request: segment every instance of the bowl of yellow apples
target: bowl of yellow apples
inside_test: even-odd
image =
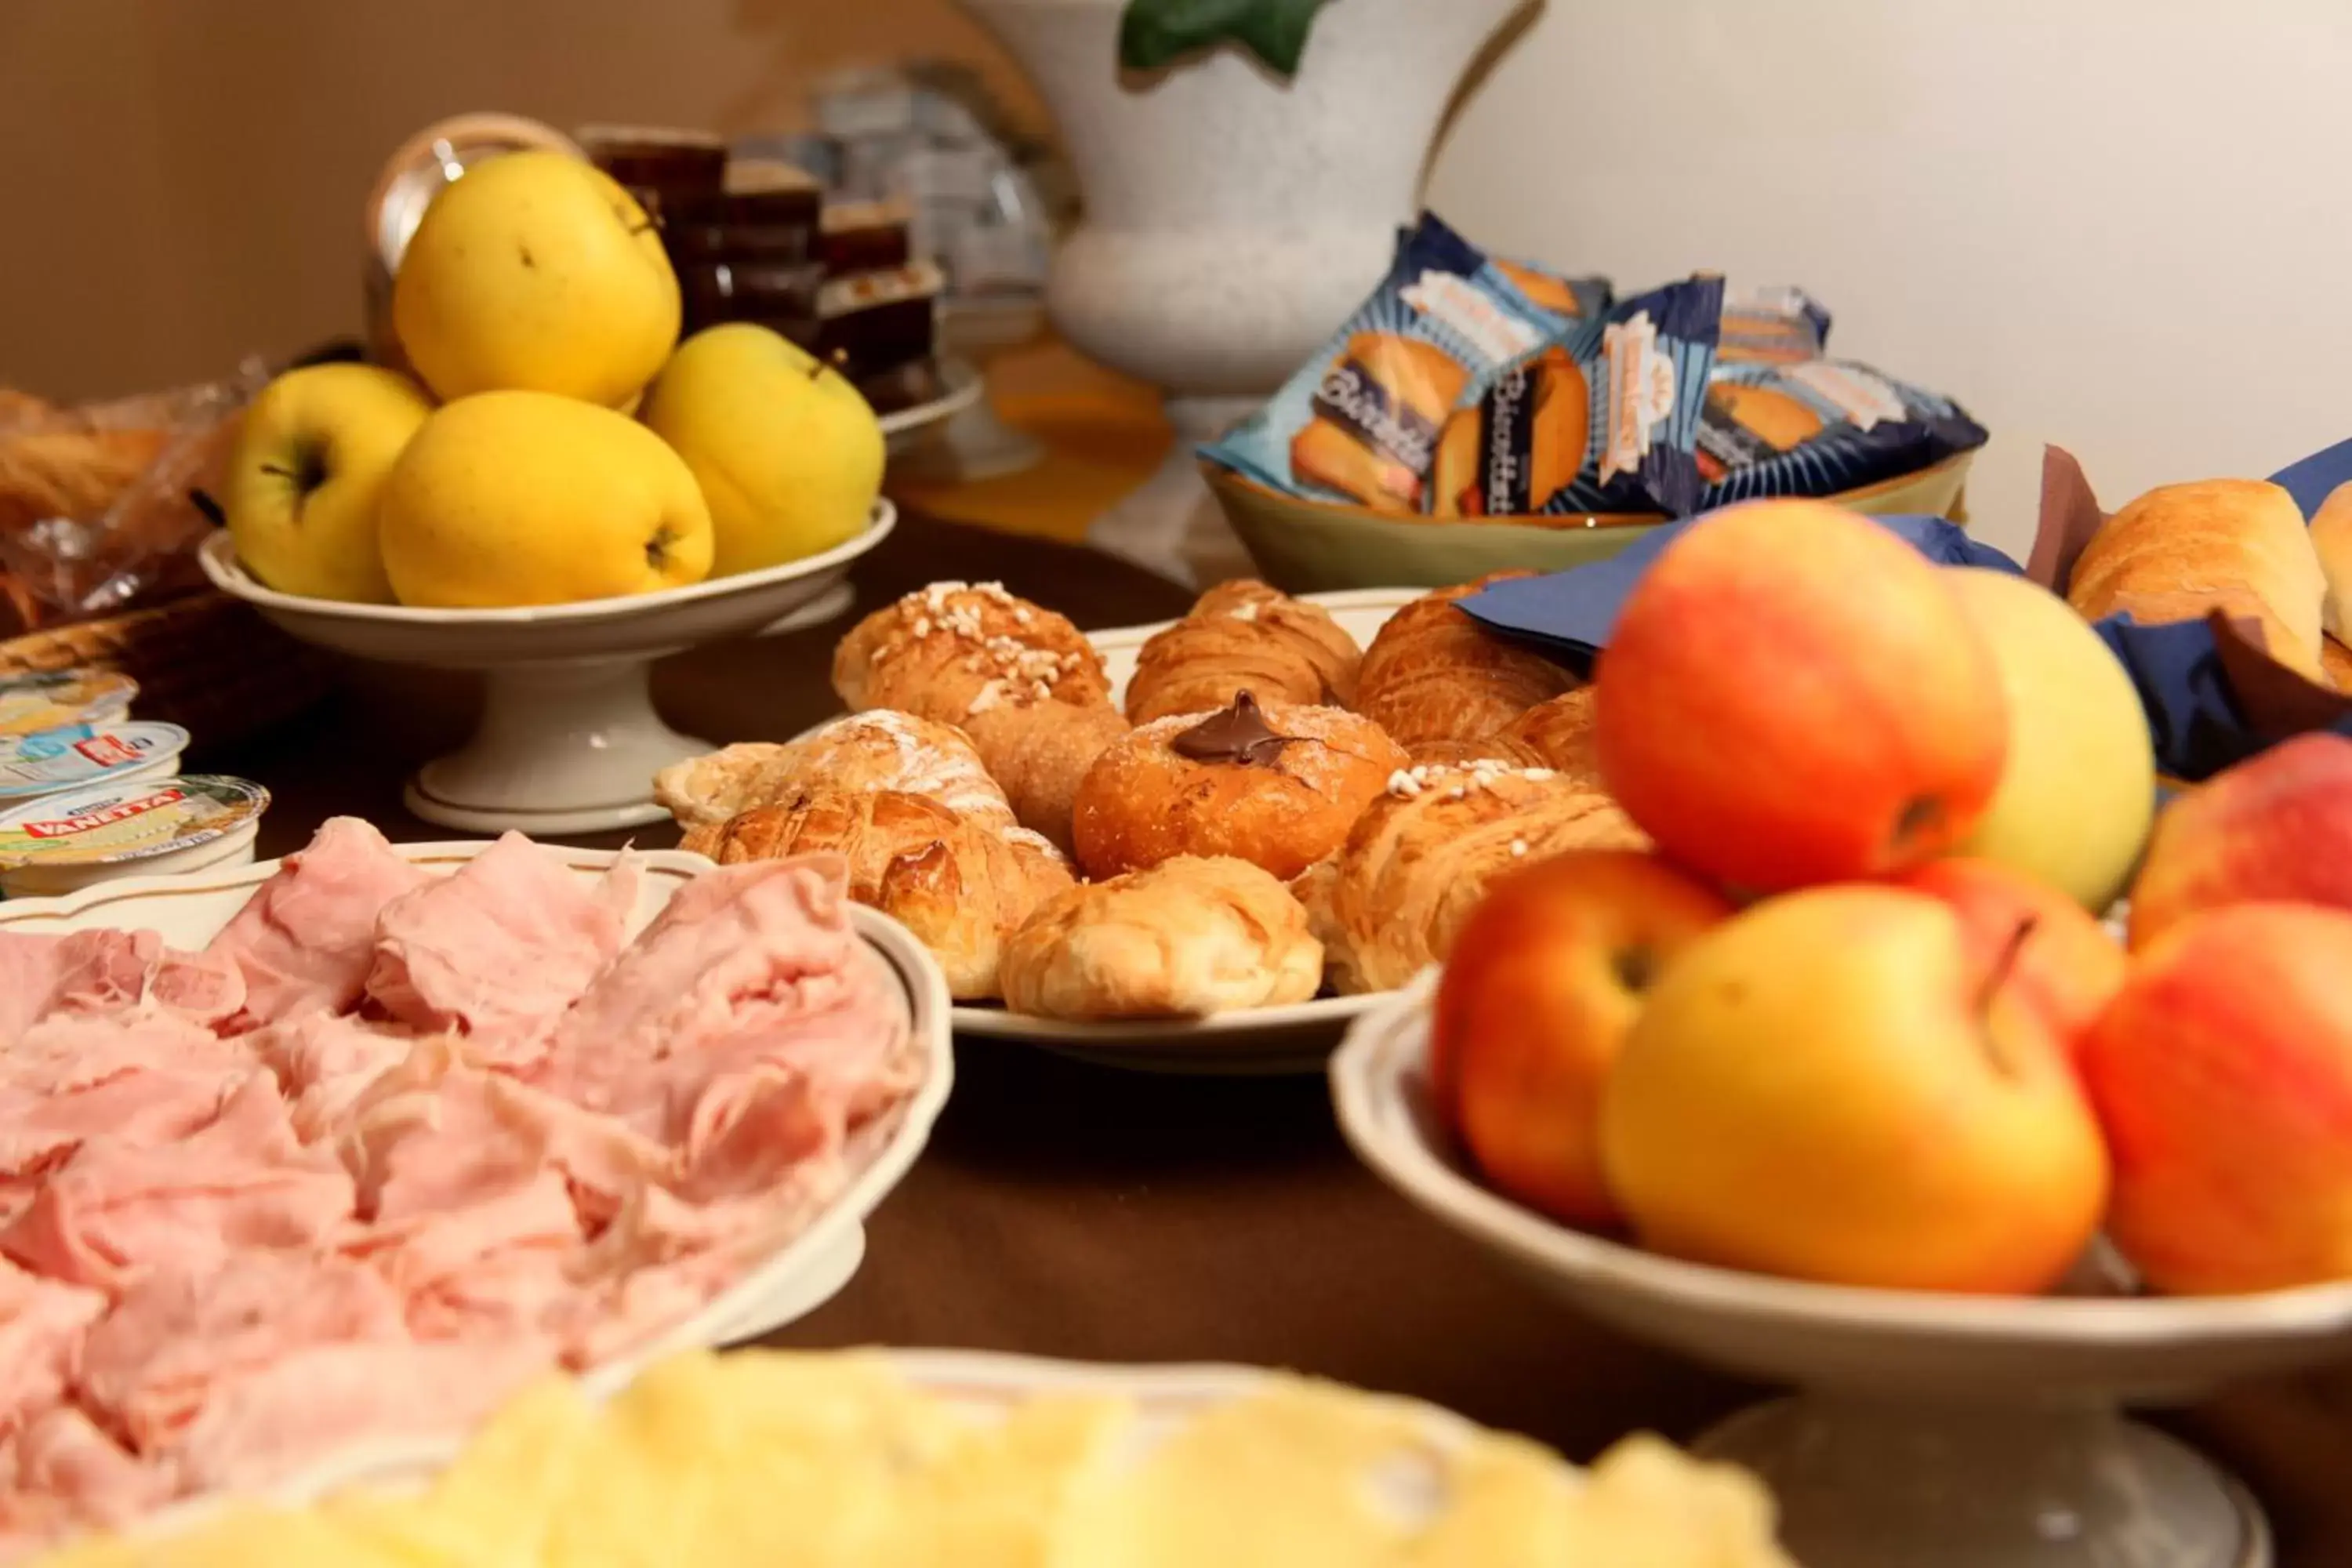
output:
[[[477,161],[435,194],[395,261],[390,319],[403,364],[318,363],[281,374],[250,405],[218,498],[225,527],[200,556],[210,582],[301,639],[359,658],[483,673],[488,701],[469,743],[416,772],[406,800],[425,820],[472,832],[585,833],[659,820],[649,781],[663,767],[709,748],[664,723],[650,700],[649,665],[668,653],[840,612],[851,564],[889,533],[894,512],[879,494],[887,437],[873,410],[838,371],[763,326],[729,322],[679,341],[679,288],[651,220],[628,192],[577,155],[532,147]]]

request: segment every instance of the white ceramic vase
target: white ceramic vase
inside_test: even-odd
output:
[[[1278,387],[1345,319],[1386,269],[1399,226],[1414,215],[1432,142],[1464,71],[1503,23],[1531,0],[1329,0],[1317,17],[1297,77],[1285,80],[1230,44],[1145,75],[1120,69],[1117,44],[1124,0],[963,0],[1020,61],[1053,111],[1082,189],[1084,216],[1055,254],[1046,303],[1055,329],[1084,353],[1161,388],[1178,440],[1159,474],[1093,526],[1090,542],[1168,574],[1196,583],[1246,569],[1246,559],[1199,479],[1192,452]]]

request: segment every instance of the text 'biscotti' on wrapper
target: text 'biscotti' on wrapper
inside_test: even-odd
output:
[[[1568,279],[1489,257],[1433,216],[1402,236],[1387,278],[1328,344],[1263,407],[1202,454],[1206,459],[1292,495],[1361,505],[1386,513],[1452,518],[1608,510],[1685,512],[1696,503],[1702,483],[1693,457],[1696,423],[1719,327],[1721,280],[1703,276],[1612,305],[1605,281]]]

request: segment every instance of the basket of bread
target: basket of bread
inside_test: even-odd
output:
[[[1265,577],[1290,591],[1404,584],[1448,584],[1508,567],[1562,570],[1602,559],[1664,522],[1743,500],[1784,496],[1828,499],[1865,512],[1958,515],[1967,469],[1987,433],[1953,400],[1826,352],[1830,313],[1801,289],[1732,285],[1707,272],[1622,297],[1606,278],[1574,276],[1491,254],[1427,214],[1402,234],[1388,274],[1351,318],[1265,405],[1201,452],[1209,486]]]
[[[1454,606],[1476,586],[1294,598],[1255,581],[1212,587],[1179,621],[1085,637],[1064,616],[992,584],[935,583],[871,614],[837,645],[833,682],[851,713],[788,743],[740,743],[665,772],[656,789],[686,831],[686,846],[724,862],[831,849],[849,858],[854,895],[906,922],[943,963],[964,1030],[1093,1046],[1128,1065],[1314,1068],[1368,995],[1395,987],[1443,954],[1486,880],[1521,861],[1570,847],[1643,841],[1596,784],[1586,746],[1588,696],[1565,668],[1488,634]]]
[[[195,552],[214,530],[194,494],[216,485],[260,373],[250,365],[220,382],[101,403],[60,407],[23,392],[0,389],[0,678],[89,669],[116,671],[138,682],[144,716],[179,724],[212,742],[232,740],[300,711],[325,690],[325,666],[244,606],[206,589]]]

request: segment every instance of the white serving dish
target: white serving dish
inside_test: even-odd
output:
[[[1208,1018],[1080,1023],[1012,1013],[999,1007],[961,1005],[952,1009],[955,1030],[974,1037],[1021,1040],[1072,1058],[1139,1070],[1203,1076],[1254,1076],[1319,1072],[1349,1025],[1377,1001],[1378,996],[1341,996],[1218,1015]],[[1372,589],[1304,595],[1325,609],[1361,646],[1366,646],[1393,614],[1425,592],[1419,589]],[[1102,656],[1113,701],[1121,705],[1143,644],[1170,622],[1090,633],[1088,639]]]
[[[876,1352],[914,1384],[966,1415],[982,1420],[1003,1417],[1029,1399],[1055,1394],[1093,1394],[1130,1398],[1139,1405],[1144,1442],[1165,1437],[1195,1415],[1265,1390],[1274,1373],[1259,1367],[1205,1363],[1122,1364],[1085,1363],[984,1352],[941,1349],[886,1349]],[[392,1493],[419,1487],[452,1463],[461,1448],[457,1443],[378,1444],[264,1491],[261,1500],[282,1507],[299,1507],[354,1487]],[[1366,1481],[1407,1518],[1425,1510],[1433,1500],[1410,1448],[1367,1468]],[[1473,1422],[1444,1407],[1382,1394],[1382,1401],[1409,1406],[1422,1419],[1429,1445],[1443,1449],[1464,1444],[1480,1430]],[[199,1498],[158,1514],[140,1527],[159,1533],[199,1521],[221,1500]],[[585,1385],[593,1397],[608,1398],[625,1387],[628,1378],[598,1376]]]
[[[757,1337],[804,1316],[835,1294],[852,1278],[864,1254],[863,1221],[912,1166],[950,1093],[953,1075],[945,978],[928,952],[902,926],[872,910],[851,908],[866,958],[893,979],[926,1066],[924,1083],[907,1102],[853,1138],[849,1156],[855,1172],[841,1194],[791,1240],[694,1315],[622,1358],[584,1374],[594,1387],[617,1387],[650,1362],[688,1348],[722,1345]],[[189,875],[114,881],[67,898],[0,903],[0,931],[57,932],[96,927],[153,929],[176,947],[201,948],[280,864],[272,861]],[[645,876],[628,929],[634,937],[683,883],[713,868],[709,859],[679,851],[640,852]],[[359,1451],[328,1458],[287,1485],[307,1494],[377,1466],[379,1456]],[[489,847],[488,842],[398,845],[402,856],[421,866],[452,870]],[[602,876],[619,852],[541,846],[583,880]]]
[[[2352,1352],[2352,1283],[2236,1298],[1972,1297],[1811,1285],[1678,1261],[1559,1226],[1485,1188],[1467,1173],[1426,1096],[1429,976],[1361,1017],[1329,1066],[1338,1119],[1360,1158],[1406,1198],[1513,1265],[1542,1288],[1613,1328],[1747,1376],[1801,1388],[1798,1396],[1738,1414],[1696,1447],[1756,1469],[1780,1497],[1789,1548],[1810,1568],[2256,1568],[2272,1561],[2263,1516],[2241,1485],[2176,1440],[2121,1418],[2124,1406],[2180,1403],[2241,1378],[2284,1373]]]
[[[666,813],[652,799],[651,779],[664,767],[712,748],[664,724],[650,701],[649,668],[655,660],[691,647],[824,619],[845,607],[845,579],[852,564],[889,535],[897,514],[887,500],[877,500],[868,528],[841,546],[799,562],[656,593],[548,606],[468,610],[346,604],[282,594],[263,585],[243,568],[225,531],[206,542],[199,561],[215,587],[248,603],[289,635],[340,653],[393,664],[484,672],[487,705],[468,744],[421,768],[406,787],[406,804],[420,818],[463,831],[489,834],[513,829],[541,837],[609,830],[662,820]]]

